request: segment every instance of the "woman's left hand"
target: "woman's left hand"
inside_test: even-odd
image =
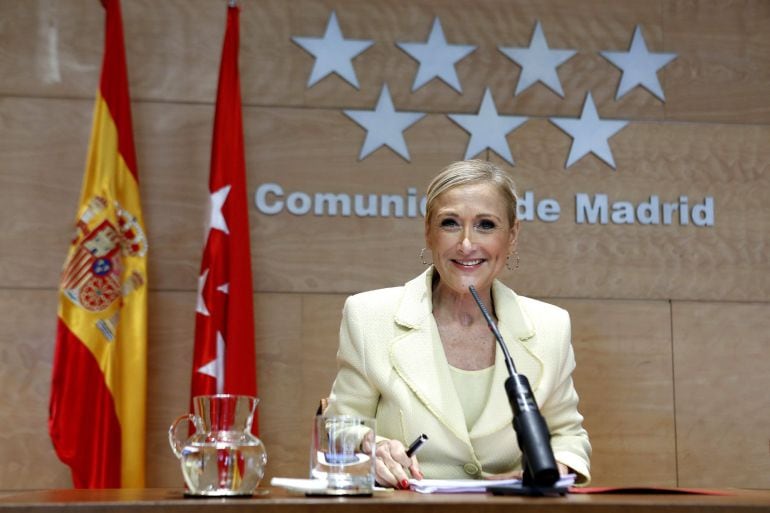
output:
[[[406,449],[399,440],[382,440],[374,446],[376,482],[381,486],[387,486],[404,489],[409,489],[407,470],[415,479],[423,479],[423,475],[420,469],[418,461],[414,455],[410,457],[406,455]],[[368,437],[363,440],[363,449],[368,452],[372,449],[373,438]]]

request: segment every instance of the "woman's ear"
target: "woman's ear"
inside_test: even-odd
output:
[[[516,219],[511,228],[510,233],[510,253],[516,250],[518,239],[519,232],[520,228],[520,223],[519,219]]]

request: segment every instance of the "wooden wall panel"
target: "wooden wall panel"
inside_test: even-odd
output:
[[[532,120],[510,136],[518,164],[512,171],[522,191],[533,190],[536,200],[555,197],[562,206],[562,218],[553,224],[540,221],[524,224],[520,242],[522,272],[508,277],[529,295],[575,297],[766,299],[770,288],[767,258],[770,213],[764,199],[770,192],[770,175],[766,171],[770,130],[762,126],[632,124],[610,141],[622,166],[614,173],[592,155],[563,171],[570,139],[545,120]],[[272,216],[257,215],[253,225],[257,287],[262,290],[325,291],[351,292],[405,281],[417,269],[416,255],[423,244],[420,220],[399,220],[298,216],[285,212]],[[402,193],[410,185],[421,188],[443,163],[432,167],[422,163],[442,159],[431,153],[433,140],[464,136],[443,117],[434,115],[407,131],[414,163],[408,165],[387,149],[357,164],[346,162],[343,153],[352,149],[337,140],[337,134],[357,130],[342,119],[329,119],[324,111],[306,112],[301,116],[292,110],[271,121],[256,117],[254,126],[263,127],[250,154],[259,154],[249,176],[258,184],[275,181],[287,191],[365,193],[380,191]],[[688,195],[691,206],[709,196],[715,197],[715,227],[679,226],[676,221],[670,226],[575,224],[575,193],[606,193],[611,201],[631,201],[636,205],[657,194],[662,202],[678,201],[679,195]],[[314,172],[320,155],[312,149],[326,147],[330,167]],[[318,139],[304,154],[304,134],[312,130]],[[276,124],[298,136],[293,142],[285,140]],[[323,134],[315,131],[322,118],[328,129]],[[271,150],[275,146],[285,165],[274,165],[279,159]],[[462,158],[447,151],[443,159]],[[346,261],[344,271],[337,265]],[[752,239],[751,246],[740,243]]]
[[[0,226],[0,285],[7,287],[53,287],[57,284],[68,245],[74,229],[76,203],[79,196],[87,149],[92,103],[83,101],[27,100],[0,97]]]
[[[667,119],[685,119],[712,122],[767,123],[770,118],[770,103],[767,92],[770,81],[770,69],[757,63],[767,62],[770,57],[770,4],[764,1],[734,0],[723,2],[700,2],[689,0],[677,0],[663,3],[663,15],[665,22],[665,48],[680,53],[679,63],[666,69],[663,85],[668,100],[665,107]]]
[[[241,61],[244,101],[254,105],[281,105],[324,107],[361,107],[373,105],[383,83],[388,82],[400,108],[466,112],[477,110],[485,86],[491,87],[502,110],[528,115],[578,115],[586,92],[592,91],[602,112],[611,117],[732,122],[767,122],[770,117],[770,101],[765,93],[769,72],[756,63],[767,62],[770,36],[769,6],[762,0],[742,0],[715,4],[690,0],[643,2],[598,0],[578,3],[562,0],[538,2],[491,0],[469,3],[461,0],[381,1],[376,2],[291,0],[272,0],[243,4]],[[214,97],[224,14],[219,3],[202,0],[131,0],[124,2],[124,20],[133,99],[211,103]],[[3,18],[16,20],[1,29],[5,48],[27,47],[26,52],[0,51],[0,93],[12,95],[88,97],[96,90],[102,37],[102,13],[87,0],[69,0],[53,3],[36,0],[3,2]],[[306,89],[313,58],[290,40],[292,36],[322,36],[331,10],[336,10],[344,37],[375,40],[376,44],[353,60],[361,89],[357,90],[335,74]],[[477,51],[457,65],[463,96],[436,79],[414,93],[410,92],[417,65],[395,42],[425,42],[435,15],[440,17],[449,43],[477,45]],[[603,50],[627,51],[635,25],[642,25],[649,50],[678,53],[680,57],[658,73],[668,101],[664,104],[639,87],[616,102],[614,98],[621,72],[597,53]],[[498,46],[528,46],[536,19],[541,21],[550,47],[578,49],[578,54],[558,69],[565,94],[563,99],[540,83],[513,97],[520,69],[497,50]]]
[[[148,487],[178,487],[184,485],[179,464],[169,445],[167,432],[172,420],[188,412],[194,338],[195,308],[196,294],[192,292],[163,291],[151,293],[148,300],[149,319],[147,416],[146,478]]]
[[[572,320],[573,345],[578,365],[573,375],[580,400],[580,410],[593,447],[592,464],[593,484],[604,486],[648,485],[653,486],[677,486],[677,477],[673,383],[671,372],[671,338],[669,304],[664,301],[622,301],[558,300],[552,302],[568,310]]]
[[[0,19],[4,20],[0,29],[0,37],[3,43],[0,47],[0,74],[3,78],[0,88],[0,95],[32,97],[44,96],[57,97],[92,97],[97,87],[102,55],[104,20],[103,10],[95,7],[89,0],[69,0],[54,2],[43,0],[8,0],[0,5]]]
[[[302,388],[304,380],[304,370],[298,363],[303,353],[302,334],[302,309],[303,295],[256,294],[255,299],[255,321],[257,345],[259,396],[261,400],[259,407],[260,437],[265,444],[268,455],[267,479],[275,475],[305,477],[308,469],[307,427],[314,410],[305,408],[308,397],[315,395],[315,390],[307,391]],[[300,474],[296,474],[298,468],[304,471]]]
[[[770,129],[765,126],[632,123],[610,141],[620,168],[614,172],[591,154],[564,171],[563,162],[571,140],[546,120],[534,119],[509,136],[518,165],[511,170],[522,191],[533,191],[536,201],[549,197],[558,200],[563,212],[557,223],[525,222],[520,242],[522,272],[510,277],[524,293],[537,296],[757,300],[766,300],[770,292],[769,241],[770,147]],[[463,157],[457,150],[467,144],[467,135],[443,115],[430,115],[405,133],[414,162],[407,162],[385,147],[360,162],[356,160],[365,131],[340,113],[317,110],[247,108],[247,157],[255,286],[258,291],[347,293],[403,282],[421,268],[416,255],[423,246],[421,219],[342,217],[259,213],[253,203],[254,190],[268,181],[281,185],[286,192],[366,194],[384,192],[406,196],[410,186],[421,193],[434,173],[449,161]],[[4,257],[0,275],[7,286],[56,286],[74,213],[85,156],[63,136],[69,131],[65,119],[81,121],[75,142],[82,143],[87,115],[82,101],[5,99],[5,127],[1,146],[6,156],[0,192],[3,229],[0,235]],[[138,141],[143,149],[139,161],[144,210],[151,244],[150,287],[158,289],[190,290],[195,289],[208,199],[206,190],[212,109],[205,105],[139,104],[136,110]],[[679,226],[676,218],[671,226],[576,224],[575,194],[608,194],[609,201],[628,200],[636,205],[656,194],[663,203],[687,194],[691,206],[712,195],[715,203],[714,227]],[[47,137],[49,152],[33,141]]]
[[[71,487],[69,469],[56,458],[47,430],[49,393],[53,356],[53,342],[56,329],[56,295],[52,291],[2,288],[0,292],[0,311],[2,315],[0,322],[0,389],[3,395],[0,404],[4,426],[0,435],[0,488],[9,489]]]
[[[770,458],[768,454],[770,415],[770,360],[767,355],[770,343],[770,306],[766,303],[711,303],[674,302],[672,311],[674,343],[674,368],[677,420],[677,451],[681,486],[770,488]]]

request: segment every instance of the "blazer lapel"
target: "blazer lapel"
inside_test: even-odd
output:
[[[469,435],[466,428],[463,411],[457,396],[432,312],[430,288],[432,273],[432,268],[406,284],[403,298],[396,314],[395,321],[407,330],[404,334],[393,340],[390,351],[391,362],[397,373],[405,382],[425,408],[462,441],[470,445]]]

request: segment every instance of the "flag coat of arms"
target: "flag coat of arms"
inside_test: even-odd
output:
[[[49,431],[57,456],[71,468],[74,486],[78,488],[143,487],[145,478],[145,430],[147,319],[147,278],[146,263],[148,246],[142,215],[130,106],[120,0],[102,0],[106,16],[103,60],[99,88],[95,100],[92,129],[74,233],[64,266],[59,291],[58,319],[49,410]]]
[[[220,67],[213,135],[209,184],[210,202],[207,236],[202,258],[199,276],[191,390],[191,397],[218,393],[237,394],[255,396],[257,392],[254,338],[253,297],[246,186],[241,97],[238,64],[239,40],[239,7],[232,1],[228,4],[226,30]],[[256,416],[251,430],[257,432]]]

